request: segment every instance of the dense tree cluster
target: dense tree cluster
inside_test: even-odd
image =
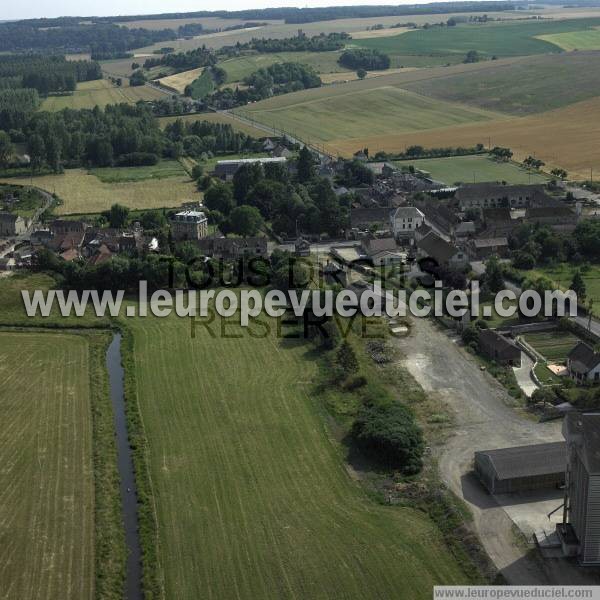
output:
[[[64,56],[53,55],[47,56],[39,54],[27,54],[23,55],[0,55],[0,89],[13,88],[29,88],[36,89],[41,96],[53,92],[73,91],[79,81],[102,79],[102,74],[100,66],[96,61],[67,61]]]
[[[176,72],[180,72],[199,68],[216,64],[217,60],[217,55],[213,50],[203,46],[190,51],[166,54],[156,58],[148,58],[144,63],[144,68],[149,69],[158,66],[164,66],[169,67]]]
[[[122,104],[109,105],[103,110],[97,107],[92,110],[64,110],[56,113],[38,112],[31,115],[20,129],[13,129],[9,132],[13,138],[20,137],[27,142],[33,170],[46,166],[55,171],[60,171],[63,166],[78,166],[82,165],[107,166],[114,164],[132,164],[136,162],[146,164],[152,160],[148,155],[163,156],[171,156],[174,146],[161,130],[149,107],[140,104],[135,106]]]
[[[345,50],[337,61],[343,66],[351,70],[363,69],[368,71],[373,70],[384,70],[390,68],[390,57],[376,49],[359,48]]]
[[[339,201],[327,179],[314,178],[310,172],[310,179],[300,180],[299,175],[294,179],[289,176],[286,168],[278,164],[264,164],[255,163],[241,166],[236,173],[231,184],[219,182],[213,184],[205,191],[205,204],[210,211],[213,222],[221,226],[226,223],[237,206],[250,206],[256,208],[264,220],[271,222],[274,231],[285,236],[295,236],[297,232],[312,234],[326,233],[332,236],[339,234],[348,224],[348,207]]]
[[[19,130],[24,126],[33,112],[39,108],[40,104],[40,99],[37,91],[33,89],[0,89],[0,129],[8,130],[12,129]]]
[[[213,123],[204,121],[185,122],[179,118],[165,127],[165,134],[170,143],[174,146],[179,146],[182,152],[195,157],[201,157],[203,153],[238,153],[258,150],[261,144],[255,139],[243,133],[235,131],[230,124]]]
[[[77,19],[47,20],[39,20],[8,22],[0,23],[0,51],[38,50],[89,51],[94,57],[101,55],[123,53],[129,50],[146,46],[162,41],[176,39],[176,34],[172,29],[152,30],[137,28],[129,28],[111,23],[82,24]]]
[[[235,47],[238,50],[253,50],[262,53],[297,52],[303,51],[318,52],[323,52],[339,50],[343,48],[350,37],[347,33],[321,33],[320,35],[309,37],[303,35],[299,35],[294,37],[277,39],[257,38],[245,44],[241,44]]]

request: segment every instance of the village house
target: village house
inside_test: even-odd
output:
[[[208,233],[208,220],[204,212],[198,211],[187,210],[176,213],[170,220],[171,230],[174,239],[178,241],[189,240],[199,240],[205,237]]]
[[[287,164],[287,160],[283,155],[282,157],[254,158],[223,160],[217,162],[214,172],[215,176],[226,181],[231,181],[236,172],[242,165],[255,164],[257,163],[262,165],[271,163],[285,165]]]
[[[82,221],[77,220],[57,219],[50,223],[50,229],[55,237],[72,234],[84,234],[88,226],[87,224]]]
[[[362,241],[362,247],[367,258],[374,266],[383,266],[388,265],[401,264],[405,262],[405,254],[398,252],[396,240],[392,237],[386,238],[367,238]]]
[[[24,218],[15,214],[4,212],[0,212],[0,237],[15,237],[26,233],[28,224]]]
[[[462,184],[455,193],[455,199],[458,203],[460,210],[463,211],[473,208],[499,208],[503,207],[514,208],[525,208],[529,206],[536,194],[545,194],[542,185],[507,185],[495,183]]]
[[[481,329],[479,333],[479,349],[482,354],[489,359],[501,365],[521,367],[521,349],[511,340],[496,331],[489,329]]]
[[[484,260],[493,255],[501,257],[505,257],[507,255],[509,247],[507,237],[498,237],[496,238],[477,238],[470,241],[470,248],[473,257],[478,260]]]
[[[418,208],[410,206],[398,207],[391,215],[391,228],[395,238],[400,241],[405,241],[414,239],[415,234],[415,230],[422,226],[425,220],[425,215]]]
[[[438,236],[435,232],[432,231],[416,242],[418,253],[420,257],[429,257],[434,259],[438,265],[459,269],[464,268],[468,263],[468,257],[466,253],[455,246]]]
[[[303,238],[298,238],[295,243],[294,250],[295,256],[300,257],[306,257],[310,256],[311,245],[309,241]]]
[[[275,147],[271,152],[272,156],[280,158],[280,157],[289,158],[292,156],[292,152],[286,147],[280,144]]]
[[[213,258],[227,260],[236,260],[243,257],[268,257],[268,242],[267,237],[259,237],[235,238],[227,238],[223,237],[215,238],[206,238],[199,240],[197,245],[202,253]]]
[[[596,382],[600,381],[600,354],[585,342],[580,342],[567,354],[567,371],[570,377],[579,383],[592,382]]]

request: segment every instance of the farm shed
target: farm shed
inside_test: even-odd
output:
[[[513,493],[523,491],[556,487],[564,484],[566,465],[566,442],[548,443],[475,452],[475,471],[484,485],[491,494]]]

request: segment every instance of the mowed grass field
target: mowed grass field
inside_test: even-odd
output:
[[[186,178],[186,171],[180,162],[175,160],[161,160],[155,165],[132,167],[116,167],[94,168],[87,171],[92,175],[98,178],[102,183],[113,183],[139,181],[154,179],[158,180],[175,177]]]
[[[88,346],[84,337],[72,335],[0,331],[0,421],[2,425],[0,433],[0,581],[0,599],[36,598],[81,600],[94,598],[94,488],[92,466],[92,434],[88,363]]]
[[[60,175],[49,175],[33,177],[23,177],[0,179],[0,182],[36,186],[58,195],[63,202],[54,209],[56,214],[74,214],[97,213],[108,209],[116,202],[134,209],[170,208],[179,206],[186,200],[198,199],[201,197],[194,184],[187,174],[176,177],[157,179],[150,178],[139,181],[127,181],[116,183],[107,183],[83,169],[71,169]]]
[[[567,331],[550,331],[546,332],[529,333],[524,336],[525,341],[530,345],[550,362],[565,362],[567,355],[575,346],[580,341],[578,337]]]
[[[434,583],[466,583],[465,577],[445,546],[437,529],[423,513],[409,508],[385,506],[371,499],[346,470],[341,450],[329,435],[322,407],[312,393],[317,371],[310,347],[276,339],[274,330],[262,339],[254,338],[230,321],[221,335],[219,318],[211,325],[215,338],[199,323],[195,339],[191,338],[189,319],[168,318],[132,321],[137,395],[148,440],[150,468],[156,496],[159,531],[159,559],[164,569],[167,597],[180,599],[391,598],[410,600],[429,599]],[[255,333],[264,334],[264,328],[255,325]]]
[[[104,80],[91,81],[79,83],[76,90],[73,94],[65,96],[50,96],[42,102],[41,110],[50,111],[58,111],[66,108],[75,109],[93,108],[97,106],[102,108],[108,104],[114,104],[123,103],[134,104],[141,100],[144,101],[167,98],[167,94],[148,86],[129,87],[126,83],[121,87],[114,86],[109,80]]]
[[[495,161],[487,155],[474,155],[472,156],[463,156],[404,161],[398,161],[394,163],[400,167],[412,165],[416,168],[430,173],[433,179],[444,182],[450,185],[459,182],[465,183],[499,181],[505,181],[511,184],[546,183],[548,178],[539,172],[529,171],[513,163]]]
[[[262,123],[299,136],[306,141],[331,142],[335,140],[387,134],[391,131],[410,132],[487,120],[497,116],[478,109],[428,98],[384,83],[385,77],[378,77],[364,82],[372,84],[371,89],[350,88],[354,83],[347,84],[347,93],[327,96],[327,88],[318,90],[321,94],[307,95],[295,102],[292,94],[274,98],[233,111]]]

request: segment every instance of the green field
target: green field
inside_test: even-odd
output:
[[[565,362],[567,355],[574,346],[580,341],[578,337],[567,331],[550,331],[546,332],[529,333],[524,335],[524,339],[530,345],[550,362]]]
[[[77,84],[77,90],[70,95],[62,96],[50,96],[42,102],[41,110],[50,111],[58,111],[66,108],[75,109],[93,108],[98,105],[102,108],[108,104],[126,103],[134,104],[140,101],[145,101],[168,98],[167,94],[148,86],[130,87],[126,85],[120,87],[114,86],[107,80],[96,80]]]
[[[397,36],[352,41],[359,46],[379,50],[390,55],[426,55],[448,56],[459,54],[464,56],[469,50],[475,50],[484,57],[498,57],[532,55],[559,51],[558,47],[552,43],[537,38],[537,36],[563,33],[581,30],[583,26],[600,25],[600,19],[583,20],[509,22],[481,24],[461,24],[457,26],[414,30]]]
[[[464,103],[484,109],[519,115],[542,112],[558,108],[597,96],[600,88],[600,52],[579,52],[552,55],[529,57],[505,64],[494,61],[482,64],[484,71],[454,73],[406,83],[405,88],[429,96],[445,100]]]
[[[6,598],[91,599],[94,595],[94,484],[92,468],[92,432],[87,341],[82,336],[38,333],[10,333],[3,331],[0,335],[0,419],[2,430],[0,435],[0,596]]]
[[[444,182],[450,185],[460,182],[474,183],[479,182],[502,181],[512,184],[545,183],[548,178],[538,172],[531,172],[514,163],[497,162],[486,155],[466,156],[400,161],[395,162],[396,166],[403,167],[413,166],[430,174],[433,179]]]
[[[200,100],[214,91],[215,87],[214,81],[210,70],[207,69],[190,84],[191,92],[191,97],[197,100]]]
[[[116,202],[134,209],[170,208],[180,206],[183,202],[202,198],[193,182],[185,172],[177,176],[162,178],[147,178],[106,183],[96,176],[83,169],[68,169],[64,174],[0,179],[0,182],[24,185],[33,185],[57,194],[63,202],[55,208],[55,214],[74,214],[97,213],[108,209]],[[106,177],[111,178],[118,177],[119,169],[110,169]],[[125,173],[127,177],[132,177],[127,167]]]
[[[276,63],[293,62],[305,64],[313,67],[317,72],[322,73],[340,72],[346,70],[338,64],[339,52],[331,51],[333,52],[291,52],[258,54],[239,57],[227,60],[219,64],[227,73],[227,82],[233,82],[240,81],[254,72],[259,69],[268,67]]]
[[[342,87],[347,89],[346,93],[331,95],[327,93],[329,88],[321,88],[310,94],[300,92],[273,98],[236,110],[241,114],[264,124],[298,135],[305,141],[326,141],[388,134],[392,132],[410,132],[487,120],[493,116],[481,110],[440,101],[415,94],[382,82],[382,77],[356,83],[372,83],[365,89],[358,89],[351,84]]]
[[[155,179],[159,180],[174,177],[186,177],[186,173],[181,164],[175,160],[161,160],[156,165],[133,167],[117,167],[95,168],[89,170],[90,174],[96,176],[102,183],[113,183],[143,181],[151,179]]]
[[[373,501],[345,469],[343,455],[325,425],[323,408],[312,392],[318,368],[308,346],[275,338],[274,331],[261,339],[251,337],[231,321],[221,335],[218,318],[212,326],[215,338],[199,323],[195,340],[191,338],[189,319],[143,319],[131,323],[134,335],[137,393],[148,442],[151,477],[155,488],[159,535],[159,560],[164,570],[166,596],[183,599],[260,598],[395,598],[409,600],[430,598],[432,585],[466,583],[464,575],[443,544],[439,531],[423,513],[409,508],[386,506]]]
[[[554,44],[565,51],[584,50],[600,50],[600,30],[596,28],[565,33],[552,34],[539,36],[540,39]]]

